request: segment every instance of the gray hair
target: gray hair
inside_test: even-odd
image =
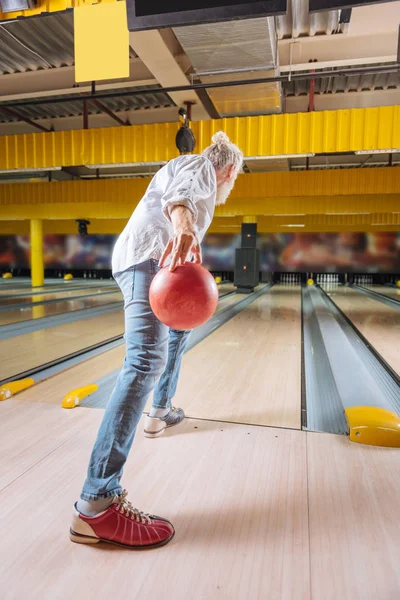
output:
[[[229,137],[221,130],[213,135],[212,140],[212,144],[201,153],[209,159],[214,166],[216,170],[223,171],[231,165],[235,165],[237,174],[242,167],[243,159],[243,154],[239,147],[230,141]]]

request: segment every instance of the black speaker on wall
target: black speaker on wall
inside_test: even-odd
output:
[[[241,248],[256,248],[257,236],[257,223],[242,223],[242,233]]]
[[[236,250],[235,264],[234,279],[234,284],[237,288],[237,292],[242,293],[252,293],[254,289],[259,283],[260,259],[260,254],[258,249],[254,248],[241,248]]]

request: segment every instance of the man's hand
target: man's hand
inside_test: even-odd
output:
[[[176,267],[185,263],[190,253],[194,255],[195,263],[201,263],[201,249],[197,239],[194,227],[192,213],[184,206],[178,205],[173,208],[171,214],[171,218],[174,233],[172,237],[169,241],[159,262],[159,266],[163,267],[167,258],[171,255],[170,271],[174,271]]]

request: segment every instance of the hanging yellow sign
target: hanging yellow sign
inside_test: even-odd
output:
[[[75,82],[84,82],[124,78],[129,76],[129,34],[127,23],[126,3],[123,1],[82,6],[74,8],[75,71]]]

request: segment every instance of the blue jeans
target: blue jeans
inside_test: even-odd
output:
[[[175,393],[183,354],[190,331],[178,331],[170,329],[159,321],[151,310],[149,299],[149,290],[152,280],[159,269],[156,261],[149,260],[115,276],[124,298],[126,356],[120,373],[106,409],[90,459],[87,477],[80,497],[85,500],[93,500],[113,496],[122,492],[120,481],[123,471],[135,434],[137,425],[141,417],[150,393],[154,390],[153,408],[170,408],[172,399]]]

